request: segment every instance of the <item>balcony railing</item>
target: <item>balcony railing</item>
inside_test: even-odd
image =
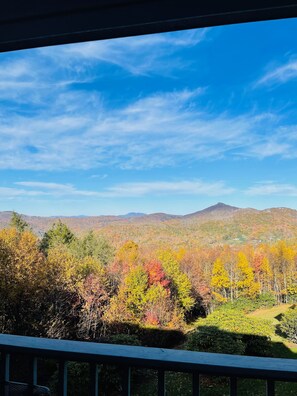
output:
[[[25,355],[30,365],[31,376],[28,385],[28,395],[33,395],[37,384],[37,358],[57,359],[59,363],[58,388],[58,396],[67,396],[67,361],[88,362],[90,369],[90,382],[89,395],[98,396],[99,364],[111,364],[121,367],[122,377],[122,395],[127,396],[131,394],[131,368],[155,369],[158,373],[157,396],[166,396],[165,381],[165,371],[190,373],[192,377],[192,394],[196,396],[200,393],[199,378],[201,374],[206,375],[226,376],[230,378],[230,396],[237,396],[237,378],[246,378],[261,379],[266,381],[266,392],[267,396],[275,395],[275,381],[290,381],[297,382],[297,360],[268,358],[206,353],[177,350],[106,344],[29,337],[0,334],[1,370],[0,395],[9,395],[8,386],[10,379],[9,373],[10,369],[10,355]]]

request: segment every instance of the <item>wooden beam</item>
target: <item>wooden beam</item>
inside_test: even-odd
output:
[[[228,0],[206,0],[202,1],[196,0],[59,0],[11,0],[1,2],[0,23],[0,52],[5,51],[77,42],[128,36],[210,26],[282,18],[297,17],[297,0],[243,0],[235,2]]]

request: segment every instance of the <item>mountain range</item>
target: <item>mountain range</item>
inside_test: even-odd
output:
[[[247,208],[240,208],[220,202],[197,212],[184,215],[175,215],[164,213],[147,214],[134,212],[118,216],[97,216],[43,217],[22,215],[23,219],[29,224],[34,232],[41,235],[60,219],[64,223],[68,225],[75,233],[80,234],[92,229],[108,236],[115,244],[119,244],[128,239],[132,239],[139,242],[156,243],[171,243],[175,245],[199,243],[216,244],[226,243],[230,244],[251,243],[258,243],[283,239],[297,238],[297,210],[286,208],[273,208],[262,210]],[[8,227],[12,212],[0,212],[0,228]]]

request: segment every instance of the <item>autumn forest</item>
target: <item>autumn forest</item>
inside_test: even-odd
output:
[[[25,217],[13,212],[7,225],[0,230],[0,332],[32,336],[172,348],[183,348],[199,351],[281,357],[294,357],[297,350],[297,315],[295,307],[297,300],[297,239],[293,237],[280,239],[262,236],[263,241],[254,241],[257,225],[252,218],[245,218],[253,232],[248,242],[235,238],[227,243],[218,238],[216,243],[204,243],[192,237],[185,244],[183,231],[172,233],[168,232],[171,220],[176,228],[176,219],[151,222],[144,228],[139,220],[115,224],[88,231],[82,230],[74,232],[63,220],[55,219],[46,231],[39,236]],[[230,221],[234,221],[237,212],[234,208],[220,205],[190,224],[190,229],[214,229],[213,235],[230,231]],[[110,372],[106,370],[107,395],[118,394],[120,383],[116,377],[110,383]],[[53,390],[56,366],[52,366],[47,383]],[[84,372],[74,367],[74,378],[85,378]],[[175,376],[173,380],[173,390],[182,385],[182,380]],[[72,395],[84,395],[83,390],[74,385]],[[266,225],[269,235],[276,230]],[[158,237],[167,228],[162,238]],[[227,226],[221,229],[223,221]],[[111,385],[115,387],[115,391],[110,390]],[[115,238],[114,229],[119,233]],[[235,236],[241,232],[237,228]]]
[[[97,340],[115,333],[128,331],[129,324],[166,329],[184,330],[200,317],[204,317],[226,303],[246,299],[265,304],[266,300],[275,304],[295,302],[297,298],[297,242],[281,240],[269,243],[231,245],[225,244],[189,247],[162,246],[154,249],[144,244],[140,245],[129,239],[117,248],[101,234],[91,231],[78,237],[61,221],[56,222],[40,239],[29,228],[26,222],[14,213],[10,227],[0,230],[1,274],[0,292],[1,296],[1,332],[62,338]]]

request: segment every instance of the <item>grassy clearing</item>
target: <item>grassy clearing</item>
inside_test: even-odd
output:
[[[257,318],[262,319],[271,320],[275,326],[279,323],[280,316],[289,309],[292,305],[293,304],[280,304],[282,305],[278,305],[271,308],[264,308],[258,309],[251,313],[246,316],[248,316]]]
[[[271,338],[273,342],[273,351],[275,357],[290,358],[297,359],[297,345],[291,342],[283,336],[279,334],[278,329],[280,322],[282,314],[286,312],[293,304],[282,304],[275,307],[264,309],[259,309],[247,315],[247,316],[270,321],[273,327],[273,332]]]

